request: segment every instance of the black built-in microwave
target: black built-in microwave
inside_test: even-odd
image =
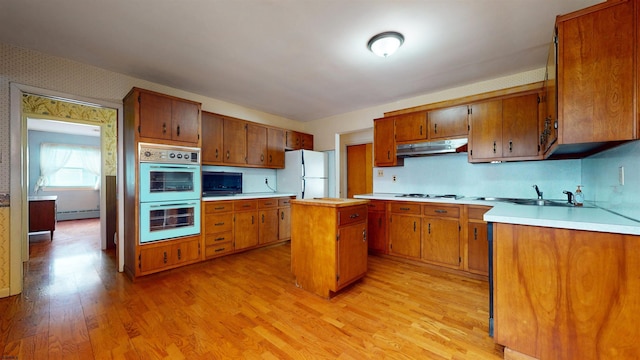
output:
[[[242,192],[242,173],[232,172],[202,171],[202,187],[203,197],[207,197],[228,195],[241,194]]]

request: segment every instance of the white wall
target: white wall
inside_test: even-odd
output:
[[[204,165],[202,168],[203,171],[213,171],[236,172],[243,173],[243,193],[258,193],[273,192],[272,188],[277,190],[276,177],[276,169],[247,168],[241,167],[217,166]],[[267,178],[268,184],[264,183]]]

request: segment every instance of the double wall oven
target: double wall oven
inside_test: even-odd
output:
[[[157,144],[139,143],[139,213],[140,221],[139,238],[141,244],[181,237],[200,234],[201,193],[201,181],[200,148],[169,146]]]

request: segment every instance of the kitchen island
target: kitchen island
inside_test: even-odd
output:
[[[304,199],[291,201],[292,212],[291,225],[291,268],[296,280],[296,286],[326,298],[366,275],[367,267],[367,206],[368,200],[327,198],[319,199]]]

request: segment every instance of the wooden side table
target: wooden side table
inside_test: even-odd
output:
[[[56,224],[57,196],[28,196],[29,206],[29,233],[45,231],[49,231],[52,239]]]

